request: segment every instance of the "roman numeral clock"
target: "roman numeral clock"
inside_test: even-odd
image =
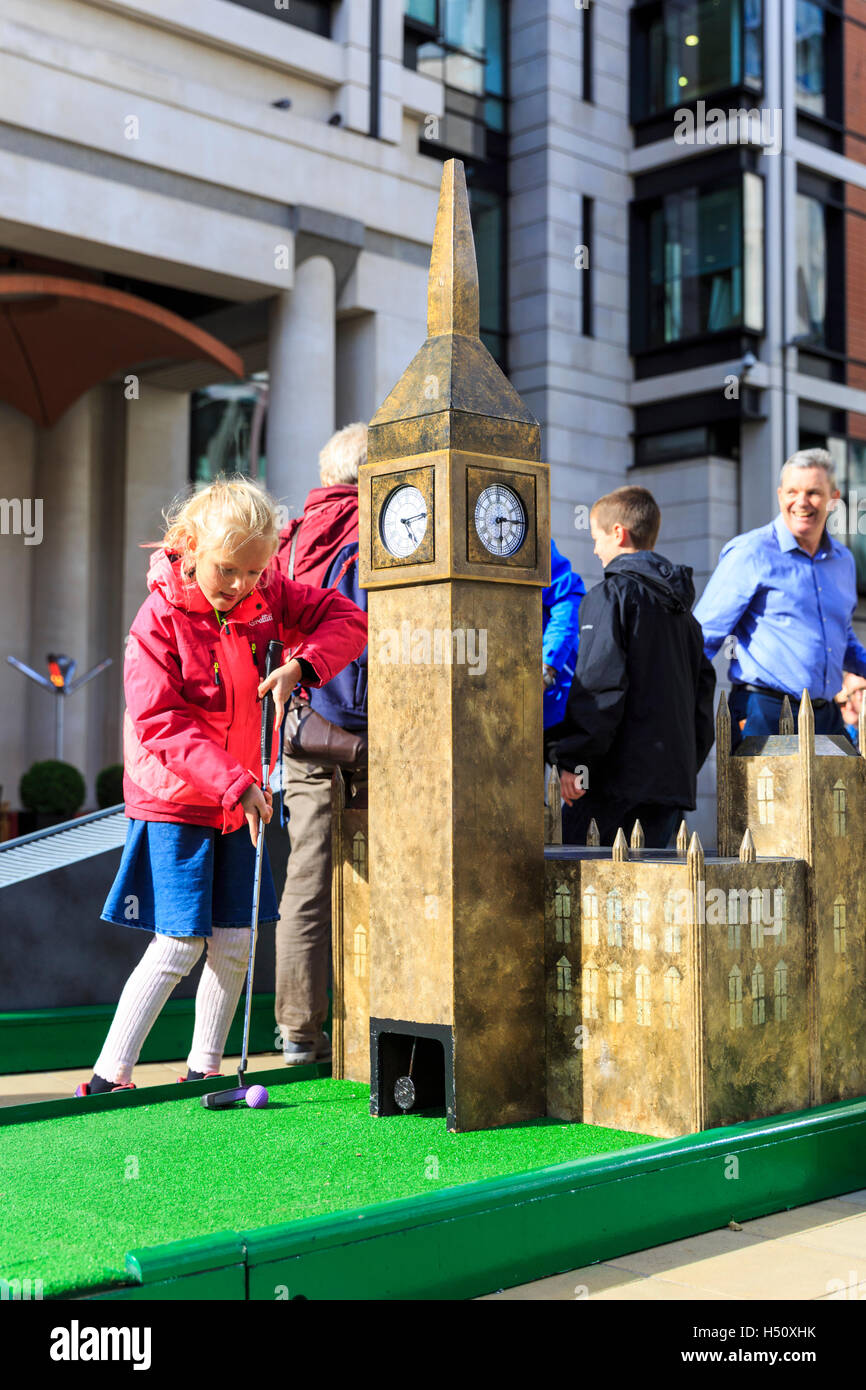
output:
[[[445,164],[432,253],[428,298],[428,338],[370,424],[367,463],[359,479],[360,581],[369,592],[369,794],[371,1109],[379,1115],[443,1104],[451,1129],[475,1129],[522,1121],[544,1113],[542,641],[541,592],[550,577],[549,468],[540,461],[540,429],[479,338],[477,273],[463,166],[455,159]]]

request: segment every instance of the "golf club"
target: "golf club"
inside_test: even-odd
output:
[[[242,1052],[238,1070],[238,1087],[206,1094],[200,1098],[202,1106],[211,1109],[226,1109],[243,1099],[252,1108],[261,1108],[268,1103],[268,1091],[260,1085],[246,1087],[244,1078],[247,1062],[252,989],[258,920],[265,823],[260,816],[257,837],[249,954],[247,974]],[[274,702],[272,693],[268,691],[262,702],[261,747],[262,777],[262,789],[267,788],[269,778],[271,746],[273,734]],[[269,643],[266,656],[265,680],[281,662],[282,645],[275,640]]]

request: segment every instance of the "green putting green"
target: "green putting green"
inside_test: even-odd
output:
[[[647,1136],[544,1119],[523,1126],[466,1134],[447,1134],[443,1119],[412,1116],[371,1119],[368,1088],[361,1084],[325,1079],[269,1086],[271,1105],[257,1112],[244,1106],[217,1112],[205,1111],[197,1097],[12,1125],[0,1130],[0,1278],[40,1280],[45,1298],[128,1281],[123,1262],[127,1251],[227,1229],[241,1231],[407,1197],[653,1142]]]

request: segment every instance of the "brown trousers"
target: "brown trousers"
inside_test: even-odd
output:
[[[275,1017],[285,1039],[295,1042],[312,1043],[319,1038],[328,1010],[328,989],[330,970],[331,908],[331,769],[283,757],[283,794],[289,819],[287,828],[291,847],[276,933],[276,986]]]

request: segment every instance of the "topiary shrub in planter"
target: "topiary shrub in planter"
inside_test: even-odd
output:
[[[106,767],[97,776],[95,785],[97,804],[100,809],[105,809],[123,802],[123,764],[114,764]]]
[[[72,818],[83,804],[86,793],[84,778],[73,765],[58,760],[49,760],[35,763],[20,779],[19,794],[22,805],[42,817]]]

